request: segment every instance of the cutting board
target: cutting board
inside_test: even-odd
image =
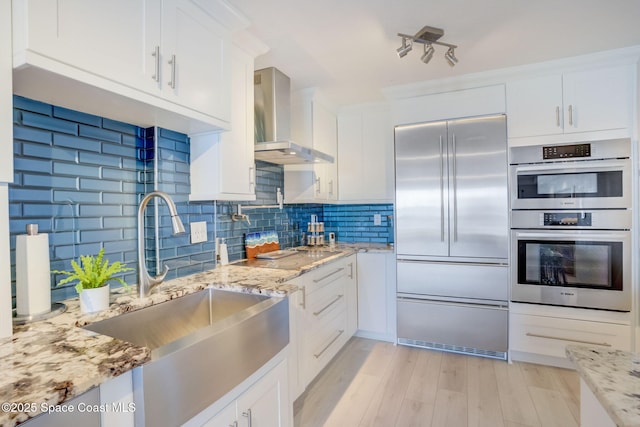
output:
[[[264,231],[260,232],[247,233],[245,236],[245,247],[247,259],[251,259],[256,258],[257,254],[275,251],[280,249],[277,232],[273,231]]]

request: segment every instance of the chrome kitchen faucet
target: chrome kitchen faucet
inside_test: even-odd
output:
[[[146,267],[144,236],[144,228],[143,217],[144,211],[149,201],[154,197],[161,197],[167,204],[170,212],[173,234],[176,235],[185,233],[185,228],[177,213],[176,205],[167,193],[158,191],[154,191],[144,196],[139,205],[137,220],[138,232],[138,274],[139,298],[146,298],[154,287],[161,284],[169,270],[169,267],[165,265],[163,273],[157,276],[152,277],[149,273]]]

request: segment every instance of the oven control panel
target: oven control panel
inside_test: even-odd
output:
[[[543,146],[542,149],[543,159],[548,160],[553,159],[576,158],[591,157],[591,144],[586,143],[584,144],[561,145],[557,146]]]
[[[564,212],[560,213],[556,212],[545,212],[543,215],[543,225],[546,226],[586,226],[592,226],[592,214],[588,212]]]

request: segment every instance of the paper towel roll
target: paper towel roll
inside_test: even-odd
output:
[[[227,244],[222,242],[219,246],[220,256],[220,264],[222,265],[226,265],[229,263],[228,254]]]
[[[51,311],[51,286],[48,234],[35,234],[33,235],[17,235],[16,240],[16,311],[19,316],[30,316],[45,313]]]

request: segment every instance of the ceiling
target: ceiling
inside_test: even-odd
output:
[[[256,69],[275,66],[291,78],[293,90],[309,87],[317,87],[338,106],[383,100],[382,88],[556,59],[640,44],[640,1],[634,0],[309,0],[227,0],[253,23],[247,30],[270,47],[270,51],[256,59]],[[460,46],[455,50],[459,63],[452,69],[443,58],[447,48],[437,45],[435,55],[429,64],[421,63],[422,45],[414,45],[414,50],[403,58],[398,58],[395,51],[402,43],[397,33],[414,34],[425,25],[445,29],[441,41]]]

